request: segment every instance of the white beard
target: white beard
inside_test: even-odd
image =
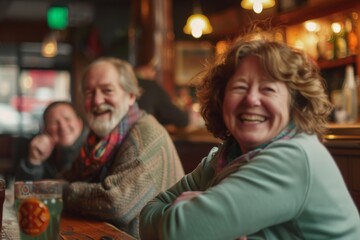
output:
[[[124,109],[115,109],[107,104],[103,104],[94,109],[90,112],[86,113],[88,123],[90,128],[96,135],[100,137],[104,137],[111,133],[112,130],[118,125],[121,120],[126,114],[128,110],[127,108],[125,112]],[[111,113],[111,118],[109,121],[105,121],[102,119],[97,119],[95,114],[94,113],[98,111],[110,111]]]
[[[90,122],[89,120],[89,125],[92,130],[96,135],[100,137],[104,137],[111,133],[111,132],[116,126],[116,125],[120,122],[115,120],[113,116],[110,121],[104,121],[96,119],[95,119]]]

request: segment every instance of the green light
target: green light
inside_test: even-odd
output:
[[[52,29],[59,29],[57,30],[65,29],[68,25],[68,18],[69,12],[67,7],[63,6],[50,6],[47,12],[47,20],[48,26]]]

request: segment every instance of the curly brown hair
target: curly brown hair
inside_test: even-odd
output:
[[[271,81],[280,81],[285,83],[291,95],[290,117],[299,132],[305,132],[310,134],[315,133],[320,137],[326,131],[326,124],[333,107],[325,90],[325,81],[320,75],[319,69],[316,63],[306,54],[302,51],[291,47],[284,43],[266,39],[257,40],[245,38],[237,38],[232,44],[222,55],[217,56],[212,64],[208,64],[204,69],[197,77],[200,84],[196,85],[197,97],[201,106],[201,113],[205,121],[207,129],[216,137],[224,140],[229,137],[229,133],[225,125],[223,118],[222,111],[225,89],[228,82],[235,72],[236,68],[244,57],[251,55],[259,57],[263,69]]]

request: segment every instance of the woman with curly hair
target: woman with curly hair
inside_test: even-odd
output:
[[[276,41],[239,38],[200,75],[202,81],[197,90],[198,97],[207,128],[213,135],[223,140],[223,144],[211,150],[194,171],[186,176],[167,191],[160,194],[143,208],[140,218],[140,230],[142,239],[220,239],[269,239],[273,240],[296,239],[358,239],[360,235],[360,221],[358,212],[334,160],[320,140],[326,129],[327,119],[332,109],[317,65],[303,52]]]

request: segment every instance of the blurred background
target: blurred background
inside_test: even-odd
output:
[[[183,97],[184,93],[194,98],[192,89],[187,86],[189,79],[200,70],[205,60],[215,55],[217,42],[228,39],[240,32],[251,22],[305,5],[307,1],[293,0],[278,1],[274,7],[265,10],[260,14],[242,8],[239,0],[114,0],[95,0],[91,1],[79,0],[0,0],[0,133],[31,134],[38,132],[41,127],[41,117],[44,107],[51,101],[65,99],[77,102],[77,82],[84,66],[99,56],[114,56],[128,60],[135,66],[156,59],[160,84],[174,97]],[[211,34],[205,34],[198,38],[184,33],[183,29],[188,17],[198,11],[209,18],[212,28]]]

